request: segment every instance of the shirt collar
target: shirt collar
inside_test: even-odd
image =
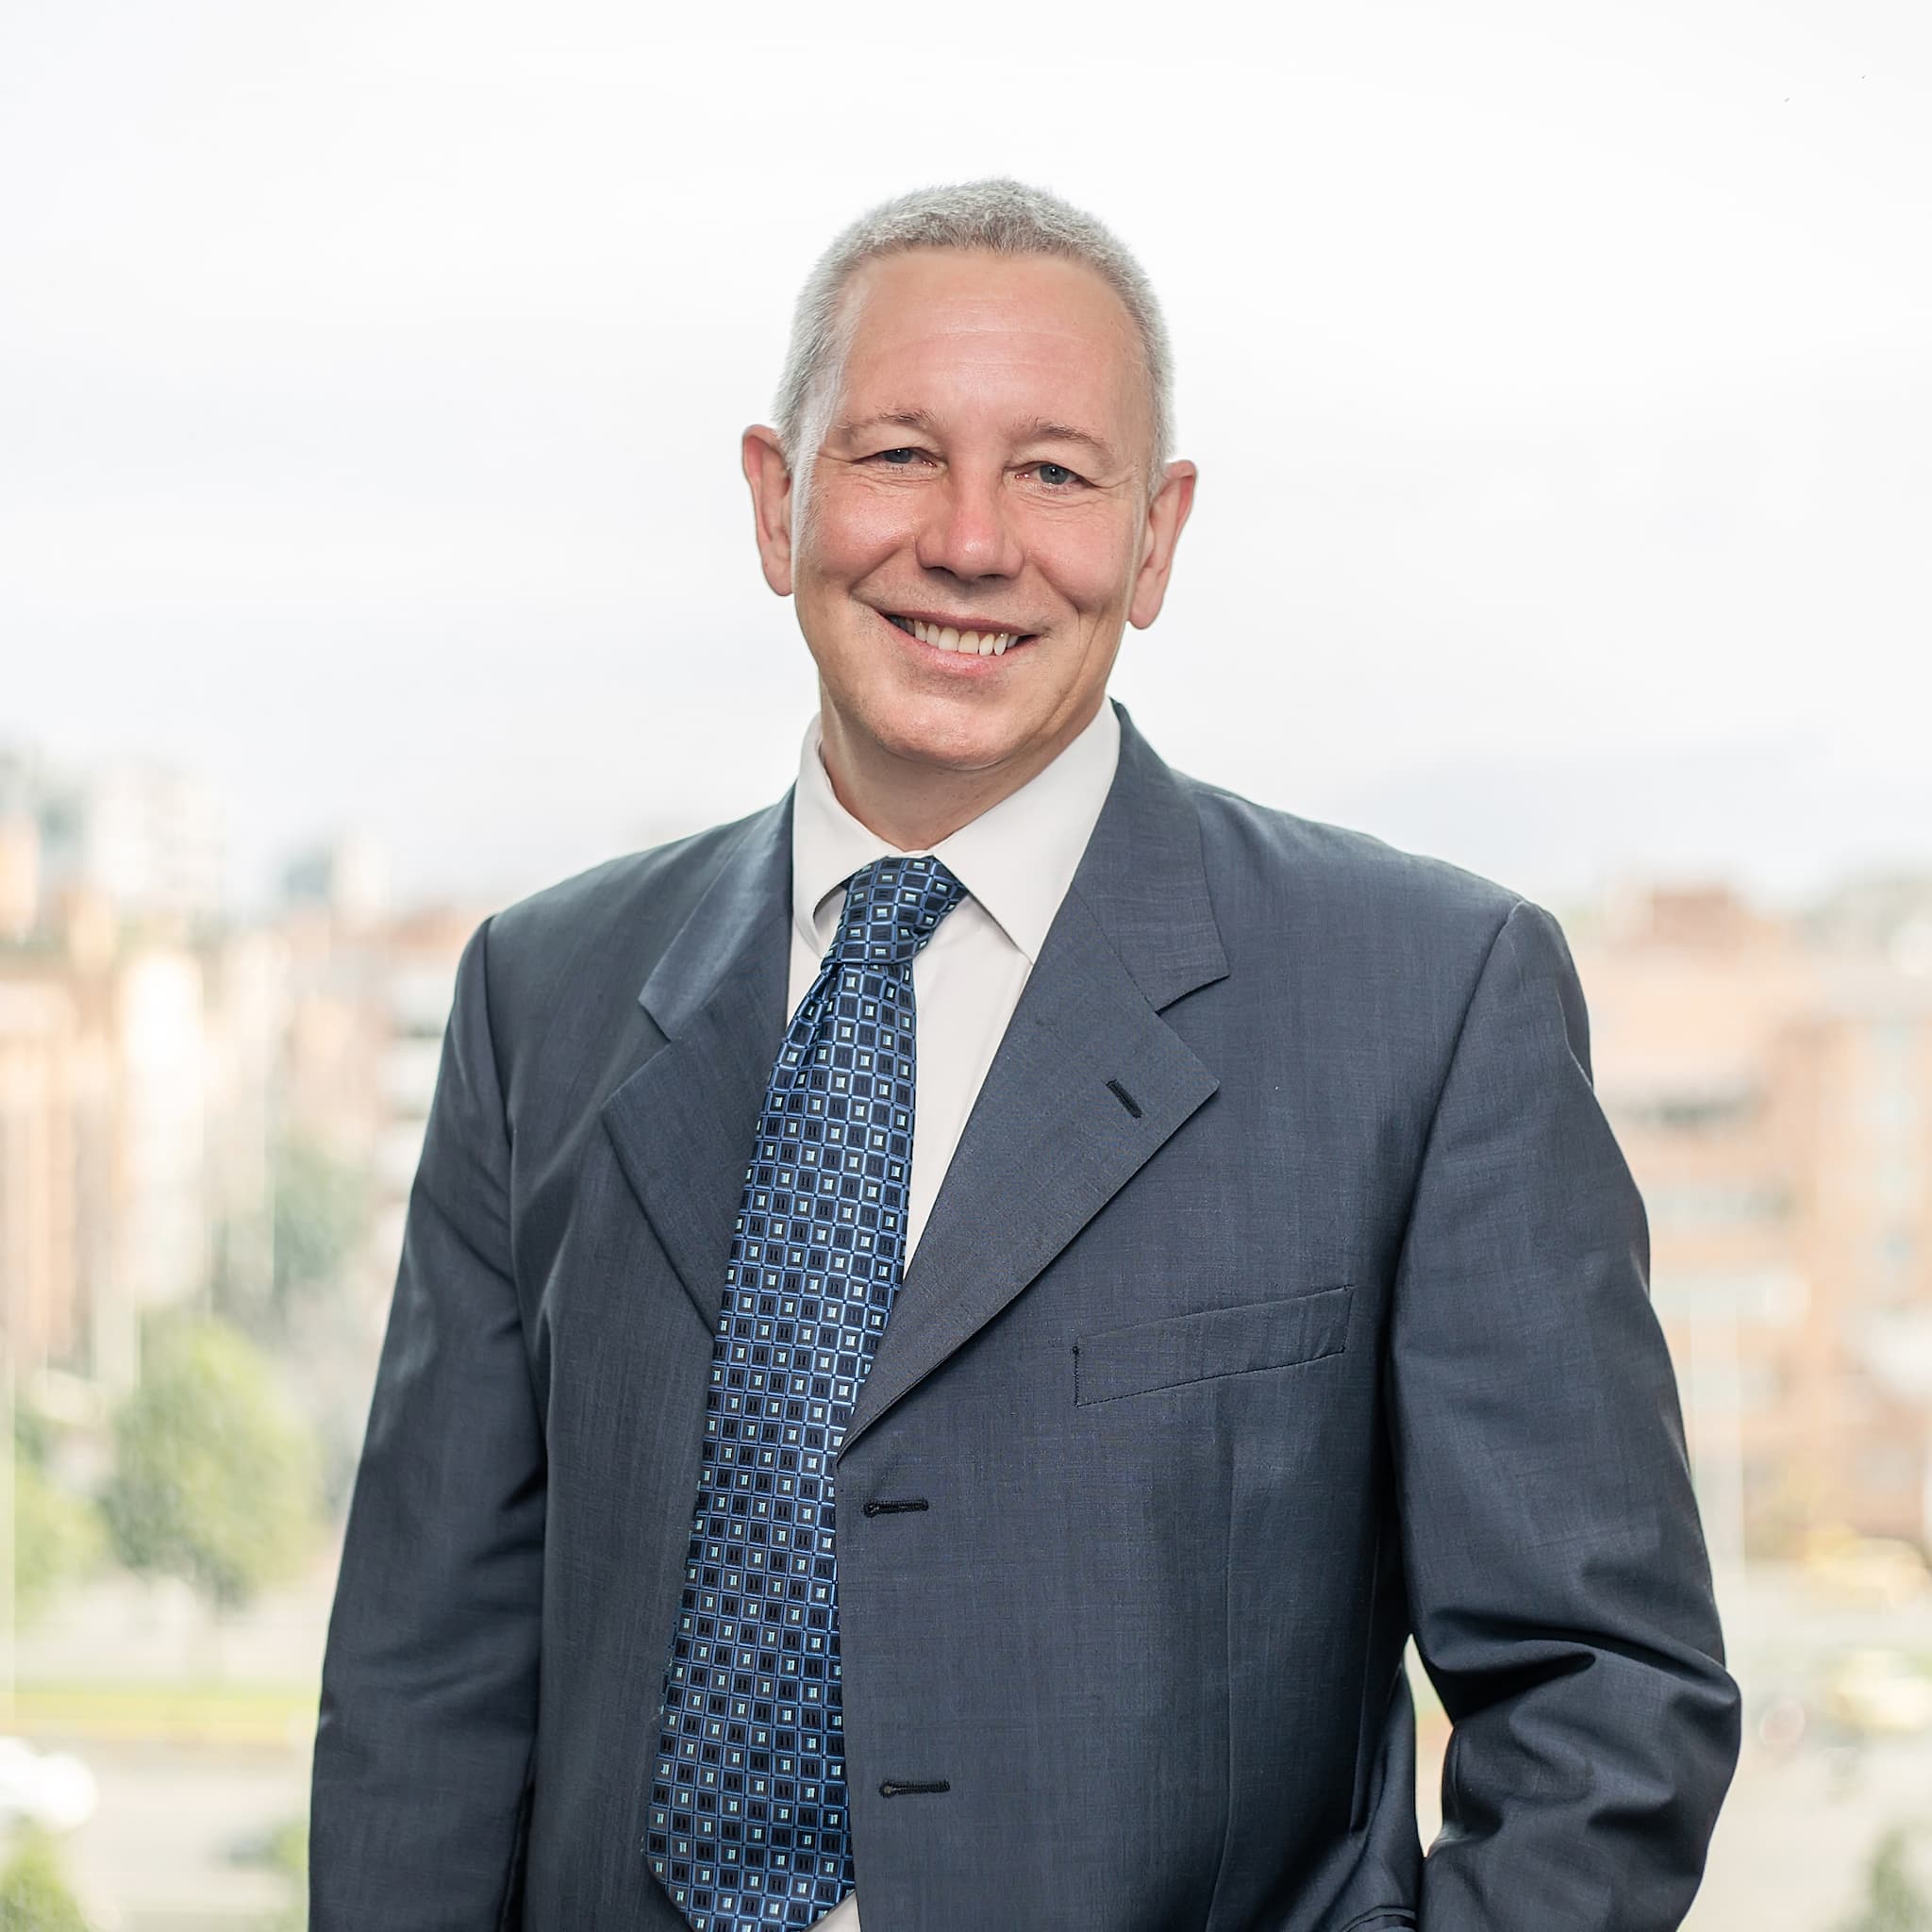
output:
[[[1033,778],[931,848],[1031,964],[1036,959],[1090,838],[1114,776],[1119,750],[1119,722],[1111,701],[1104,696],[1093,719]],[[794,927],[816,958],[831,943],[842,897],[819,908],[859,868],[898,850],[857,820],[837,799],[822,760],[821,716],[815,711],[805,731],[793,803],[791,887]]]

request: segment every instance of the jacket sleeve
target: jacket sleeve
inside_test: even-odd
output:
[[[1740,1702],[1723,1650],[1671,1363],[1648,1298],[1648,1230],[1643,1206],[1591,1084],[1587,1009],[1558,924],[1538,906],[1519,901],[1497,930],[1466,1010],[1428,1137],[1397,1276],[1388,1369],[1405,1554],[1417,1649],[1454,1724],[1443,1777],[1443,1827],[1424,1863],[1421,1932],[1665,1932],[1688,1912],[1739,1749]]]
[[[545,1452],[509,1257],[508,1141],[489,1013],[487,920],[463,952],[420,1162],[409,1199],[400,1265],[354,1492],[326,1647],[313,1765],[310,1837],[310,1932],[495,1932],[510,1916],[535,1736],[545,1499]]]

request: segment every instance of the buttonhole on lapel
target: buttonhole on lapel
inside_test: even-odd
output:
[[[867,1501],[862,1507],[862,1513],[869,1518],[881,1513],[893,1513],[917,1510],[926,1510],[929,1507],[928,1500],[922,1499],[886,1500],[877,1499]]]
[[[1110,1078],[1107,1083],[1108,1088],[1112,1091],[1131,1117],[1138,1119],[1142,1117],[1142,1109],[1118,1080]]]
[[[879,1790],[882,1796],[890,1797],[906,1794],[946,1792],[950,1790],[950,1781],[910,1782],[888,1780],[881,1783]]]

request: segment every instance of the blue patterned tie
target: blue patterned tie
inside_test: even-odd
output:
[[[845,1790],[834,1544],[834,1459],[890,1309],[902,1267],[913,1137],[915,1083],[913,958],[966,891],[941,862],[930,856],[882,858],[851,878],[840,932],[791,1023],[774,1066],[736,1223],[708,1396],[701,1472],[679,1622],[672,1642],[646,1848],[653,1869],[697,1932],[809,1926],[854,1887]]]

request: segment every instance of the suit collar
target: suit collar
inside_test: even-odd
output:
[[[756,973],[764,955],[775,949],[784,960],[789,897],[789,865],[793,793],[791,789],[775,803],[745,820],[689,916],[659,957],[637,997],[667,1041],[680,1039],[718,989],[749,970]],[[789,1016],[780,1011],[769,1044],[774,1055]],[[782,1004],[784,974],[780,964],[778,998]]]
[[[1120,732],[1117,711],[1104,701],[1091,719],[1043,770],[931,848],[1029,964],[1037,960],[1055,914],[1083,855],[1117,769]],[[816,714],[806,731],[793,794],[791,913],[794,927],[814,961],[823,956],[837,926],[838,904],[819,908],[860,866],[897,850],[858,820],[838,800],[822,759],[820,720]]]
[[[1159,1016],[1160,1009],[1228,970],[1207,887],[1198,823],[1186,791],[1118,706],[1120,762],[1098,821],[985,1080],[901,1288],[843,1439],[845,1448],[1020,1292],[1213,1091],[1219,1081]],[[638,996],[666,1041],[604,1104],[603,1118],[629,1183],[708,1331],[715,1328],[746,1162],[774,1054],[788,1022],[790,793],[747,822]]]
[[[1113,778],[1068,890],[1077,894],[1155,1010],[1225,972],[1225,960],[1207,888],[1197,818],[1177,776],[1139,732],[1124,704],[1108,699],[1118,722],[1119,742]],[[746,971],[753,953],[772,940],[774,922],[780,942],[791,913],[792,816],[796,784],[776,802],[746,820],[691,913],[652,970],[638,997],[667,1039],[675,1039],[720,984]],[[774,1054],[789,1015],[780,1011],[769,1043]]]
[[[1180,780],[1135,728],[1124,707],[1112,700],[1121,722],[1121,741],[1117,774],[1070,889],[1079,897],[1156,1012],[1186,993],[1225,974],[1227,965],[1208,889],[1198,818]]]

